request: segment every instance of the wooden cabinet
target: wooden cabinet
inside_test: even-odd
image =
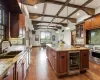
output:
[[[95,29],[96,28],[100,28],[100,15],[97,15],[87,20],[85,20],[84,27],[85,30]]]
[[[19,14],[13,13],[11,13],[10,16],[10,36],[13,38],[17,38],[19,35]]]
[[[84,51],[80,51],[80,68],[81,70],[85,70],[89,68],[89,51],[87,50],[82,50]]]
[[[25,24],[25,19],[23,14],[13,13],[11,13],[10,16],[10,36],[13,38],[18,38],[20,33],[20,30],[23,32]]]
[[[85,21],[84,26],[85,31],[86,30],[91,29],[93,25],[92,24],[92,19],[89,19]]]
[[[84,24],[80,24],[76,26],[76,37],[82,38],[83,36],[84,38],[84,29],[83,28]]]
[[[77,63],[77,62],[77,60],[78,59],[79,63],[79,64],[78,68],[79,72],[84,70],[84,71],[88,69],[89,67],[89,50],[81,50],[77,52],[79,53],[78,56],[79,57],[76,59],[75,58],[76,57],[75,55],[73,60],[75,60],[75,61],[70,60],[69,59],[69,51],[57,51],[47,46],[46,52],[47,51],[46,53],[49,61],[53,69],[58,77],[64,75],[66,75],[70,73],[69,71],[70,71],[68,66],[70,66],[70,63],[74,62],[73,63],[75,67],[75,63]],[[75,49],[75,53],[72,54],[75,54],[76,52],[76,51]],[[72,72],[74,72],[73,70]]]
[[[14,65],[7,71],[8,72],[4,75],[3,80],[15,80],[15,65]]]
[[[92,23],[93,21],[93,27],[95,28],[100,26],[100,15],[96,16],[91,19],[93,19]]]
[[[67,72],[67,58],[68,60],[67,55],[68,55],[67,52],[59,52],[58,56],[59,54],[58,61],[58,67],[59,73],[63,73]]]
[[[21,55],[17,61],[18,62],[13,63],[15,64],[9,68],[7,72],[2,79],[3,80],[25,80],[26,75],[27,71],[27,69],[29,66],[30,61],[29,63],[30,59],[29,61],[30,55],[29,56],[30,52],[29,51],[31,50],[29,50],[27,51]],[[0,78],[0,80],[1,80],[1,79]]]

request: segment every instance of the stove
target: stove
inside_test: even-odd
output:
[[[94,62],[98,64],[100,64],[100,45],[95,45],[95,47],[94,45],[92,49],[90,49],[90,61]]]

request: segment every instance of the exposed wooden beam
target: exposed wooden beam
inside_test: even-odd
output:
[[[62,6],[55,16],[54,18],[53,16],[53,18],[49,24],[48,27],[54,20],[54,19],[58,17],[58,16],[65,7],[70,1],[71,0],[65,0],[67,1],[63,4],[65,5],[62,5]]]
[[[47,27],[47,25],[33,25],[34,29],[36,29],[40,27]],[[49,27],[61,29],[63,27],[61,26],[49,26]]]
[[[46,9],[47,3],[44,3],[43,11],[42,15],[43,15],[41,19],[41,23],[43,21]]]
[[[94,15],[95,14],[95,9],[92,8],[89,8],[89,7],[83,7],[83,6],[75,5],[75,4],[68,4],[67,6],[69,7],[77,8],[77,9],[83,10],[84,12],[86,12],[88,15]],[[32,0],[33,2],[31,2],[31,0],[25,0],[25,1],[28,1],[32,3],[30,5],[32,5],[32,6],[39,3],[44,3],[47,2],[47,3],[53,3],[53,4],[57,4],[57,5],[64,5],[65,2],[55,1],[55,0]],[[29,5],[29,4],[28,4]]]
[[[33,25],[33,27],[47,27],[47,25]],[[55,26],[48,26],[51,27],[57,27]],[[60,25],[59,27],[61,27]]]
[[[82,10],[88,14],[89,15],[94,15],[95,13],[95,9],[87,7],[77,5],[73,4],[68,4],[69,8],[70,7],[76,8]]]
[[[33,13],[29,13],[30,17],[30,19],[35,19],[42,16],[47,17],[56,17],[52,15],[45,15],[47,14],[42,15],[44,14]],[[56,18],[68,19],[70,22],[75,23],[76,23],[77,19],[76,21],[76,18],[70,18],[59,16]]]
[[[82,10],[88,14],[89,15],[94,15],[95,13],[95,9],[87,7],[85,7],[73,4],[69,4],[66,6],[70,7],[75,8]],[[54,1],[50,1],[46,0],[46,2],[47,2],[59,5],[64,5],[64,2]]]
[[[40,22],[42,21],[32,21],[32,24],[35,25],[39,23],[49,23],[51,22],[44,21]],[[54,24],[58,24],[63,26],[67,26],[67,24],[66,23],[62,23],[52,22]]]
[[[76,9],[76,10],[67,16],[67,18],[68,18],[74,14],[81,9]],[[89,0],[82,5],[80,6],[84,7],[88,4],[94,0]],[[67,19],[63,19],[60,23],[61,23]]]

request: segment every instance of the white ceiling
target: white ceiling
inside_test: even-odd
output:
[[[52,17],[44,17],[43,21],[52,22],[50,21],[54,18]]]
[[[67,17],[67,15],[68,15],[77,9],[75,8],[68,7],[68,8],[66,7],[63,9],[63,11],[59,14],[59,16]],[[68,9],[68,12],[67,12],[67,9]],[[68,13],[68,14],[67,14]]]
[[[99,7],[100,7],[100,0],[93,0],[91,3],[86,6],[87,7],[95,8],[95,9]]]
[[[52,15],[56,15],[58,11],[59,11],[62,6],[61,5],[57,5],[49,3],[48,2],[46,9],[45,14]]]
[[[58,5],[50,3],[47,3],[46,10],[44,14],[48,15],[52,15],[55,16],[62,6],[63,5]],[[36,5],[37,7],[37,9],[34,8],[34,6],[28,6],[27,4],[27,6],[29,13],[37,13],[42,14],[43,13],[43,9],[44,3],[41,3]],[[67,13],[67,7],[65,7],[59,15],[59,16],[66,17],[67,17],[67,15],[71,14],[73,12],[77,9],[76,8],[68,7],[68,14]],[[95,9],[99,7],[100,5],[100,0],[93,0],[91,3],[86,6],[87,7],[94,8]],[[71,18],[76,18],[77,19],[85,15],[87,15],[84,11],[80,10],[78,12],[71,16]],[[85,3],[85,2],[89,0],[71,0],[70,3],[71,4],[81,5]],[[54,18],[52,17],[45,17],[44,16],[43,21],[52,22],[50,21]],[[64,19],[59,18],[55,18],[53,22],[60,22]],[[32,20],[41,21],[42,19],[42,17],[38,17],[40,18],[34,19]],[[39,25],[48,25],[48,23],[39,23]],[[57,1],[64,2],[67,0],[54,0]],[[50,27],[52,25],[53,26],[57,24],[50,24]],[[67,20],[66,20],[62,23],[67,23]],[[78,13],[81,15],[77,16],[77,14]],[[70,20],[69,23],[71,24]]]
[[[39,3],[41,4],[36,4],[37,8],[36,10],[34,7],[35,6],[31,6],[27,5],[27,6],[29,13],[38,13],[42,14],[43,10],[44,3]]]

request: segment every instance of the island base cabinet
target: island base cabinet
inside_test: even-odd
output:
[[[89,69],[89,51],[87,50],[82,50],[84,51],[80,51],[80,70],[83,71]]]
[[[58,63],[58,74],[63,73],[67,73],[67,56],[66,52],[59,52],[58,55],[58,61],[57,59]]]

